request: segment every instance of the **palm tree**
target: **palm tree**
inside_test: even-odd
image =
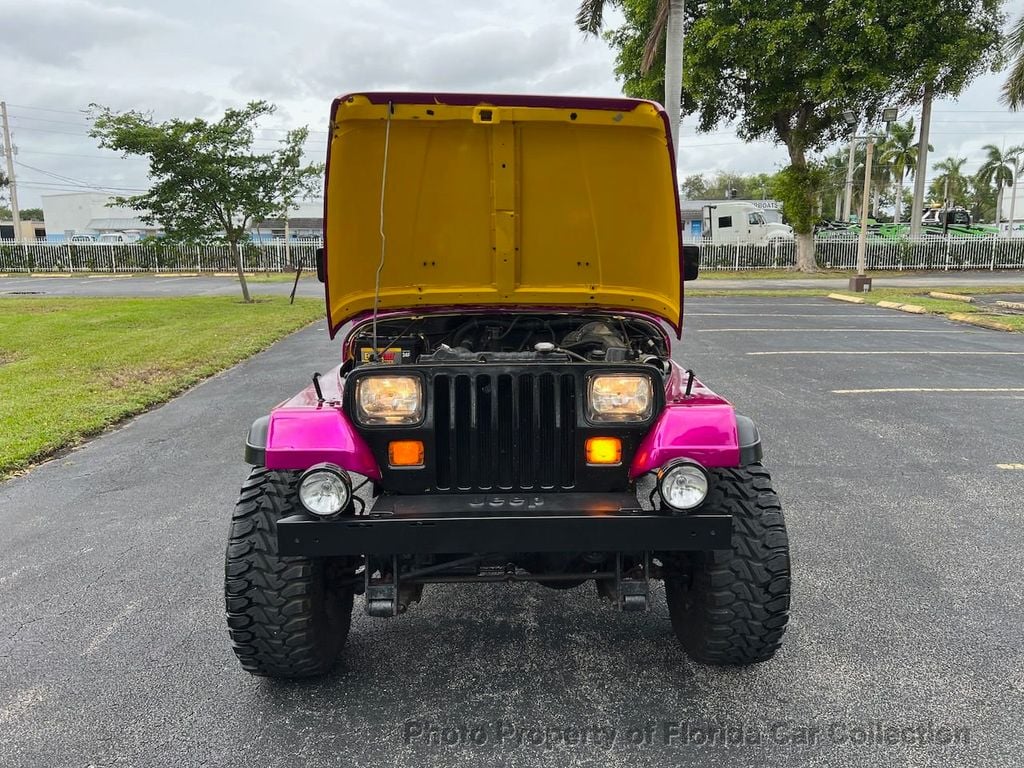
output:
[[[1003,87],[1001,100],[1013,110],[1017,110],[1024,106],[1024,15],[1015,24],[1006,39],[1003,50],[1012,61],[1009,75]]]
[[[967,158],[961,157],[949,157],[933,165],[932,169],[941,173],[933,183],[936,189],[942,190],[941,195],[945,200],[950,200],[955,204],[957,199],[963,199],[965,194],[967,181],[963,174],[963,167],[967,162]]]
[[[897,188],[894,205],[894,223],[901,223],[901,209],[904,180],[913,178],[918,160],[918,151],[920,142],[914,142],[915,132],[914,122],[912,118],[905,123],[894,122],[890,130],[890,134],[881,149],[881,159],[883,164],[887,165],[896,180]],[[928,150],[932,151],[933,147],[929,145]]]
[[[1016,146],[1007,152],[993,144],[988,144],[981,148],[987,153],[986,159],[978,173],[979,180],[988,185],[994,185],[997,191],[995,217],[997,229],[1002,219],[1002,201],[1005,188],[1014,184],[1016,175],[1015,170],[1017,163],[1016,157],[1022,149]]]
[[[665,44],[665,91],[664,106],[669,116],[673,151],[677,153],[678,147],[682,84],[682,56],[684,37],[684,0],[658,0],[655,22],[646,41],[641,70],[646,73],[655,61],[664,38]],[[581,0],[576,17],[577,27],[586,34],[598,36],[603,26],[604,7],[620,4],[623,0]]]

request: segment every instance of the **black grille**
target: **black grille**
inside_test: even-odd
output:
[[[552,490],[573,488],[576,483],[575,435],[577,419],[577,378],[575,374],[548,371],[521,373],[478,372],[462,374],[438,373],[433,379],[436,473],[437,490]]]

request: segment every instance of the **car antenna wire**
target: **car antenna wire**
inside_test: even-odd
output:
[[[379,263],[376,270],[372,323],[373,345],[373,360],[377,362],[380,358],[378,345],[377,319],[379,304],[381,276],[385,262],[386,242],[384,220],[386,185],[389,152],[391,119],[394,109],[393,102],[389,100],[387,104],[385,138],[382,170],[379,217],[379,223],[381,243],[381,250]]]

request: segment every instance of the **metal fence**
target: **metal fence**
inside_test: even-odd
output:
[[[191,245],[156,243],[136,243],[114,244],[29,243],[17,244],[11,241],[0,241],[0,272],[158,272],[217,272],[235,270],[229,246],[220,243]],[[283,243],[248,243],[241,246],[243,265],[247,272],[278,272],[295,269],[300,263],[305,271],[315,269],[315,251],[317,243],[292,244],[286,249]]]
[[[873,270],[973,270],[1024,269],[1024,238],[1009,239],[997,237],[972,238],[960,237],[936,238],[924,237],[915,239],[895,240],[874,238],[867,241],[866,256],[867,268]],[[793,267],[796,263],[796,244],[790,240],[766,245],[716,245],[702,244],[701,268],[708,270],[766,270]],[[817,263],[822,269],[853,270],[857,265],[857,239],[817,239],[815,243]]]
[[[39,243],[21,244],[0,240],[0,272],[158,272],[218,272],[235,270],[229,247],[224,244],[176,245],[161,243],[99,244]],[[967,270],[1024,269],[1024,238],[925,238],[911,240],[888,240],[873,238],[867,242],[867,268],[875,270]],[[796,243],[783,241],[767,245],[702,245],[702,270],[767,270],[793,267],[796,262]],[[248,272],[289,272],[301,263],[303,270],[315,270],[315,243],[291,244],[287,250],[281,242],[268,243],[249,243],[242,246],[243,265]],[[855,239],[820,239],[815,242],[818,265],[827,269],[850,270],[856,268],[857,243]]]

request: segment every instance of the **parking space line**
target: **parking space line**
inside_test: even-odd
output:
[[[965,332],[958,329],[876,329],[854,328],[849,328],[709,328],[695,329],[700,333],[723,332],[764,332],[777,333],[792,332],[797,333],[820,332],[855,333],[956,333],[961,334]]]
[[[1001,469],[1008,470],[1024,470],[1024,463],[1010,463],[1008,464],[997,464],[996,467]]]
[[[825,350],[788,350],[786,351],[767,351],[745,352],[749,356],[774,356],[797,355],[895,355],[918,356],[1024,356],[1024,352],[1006,351],[883,351],[879,350],[865,351]]]
[[[904,388],[845,389],[831,390],[832,394],[873,394],[896,393],[991,393],[1024,392],[1024,387],[1003,388],[993,387],[943,388],[933,388],[927,387],[917,388],[907,387]]]
[[[748,313],[718,312],[687,312],[686,317],[763,317],[777,318],[781,317],[790,318],[851,318],[892,320],[899,318],[904,319],[902,315],[867,313],[819,313],[787,314],[771,312]]]

